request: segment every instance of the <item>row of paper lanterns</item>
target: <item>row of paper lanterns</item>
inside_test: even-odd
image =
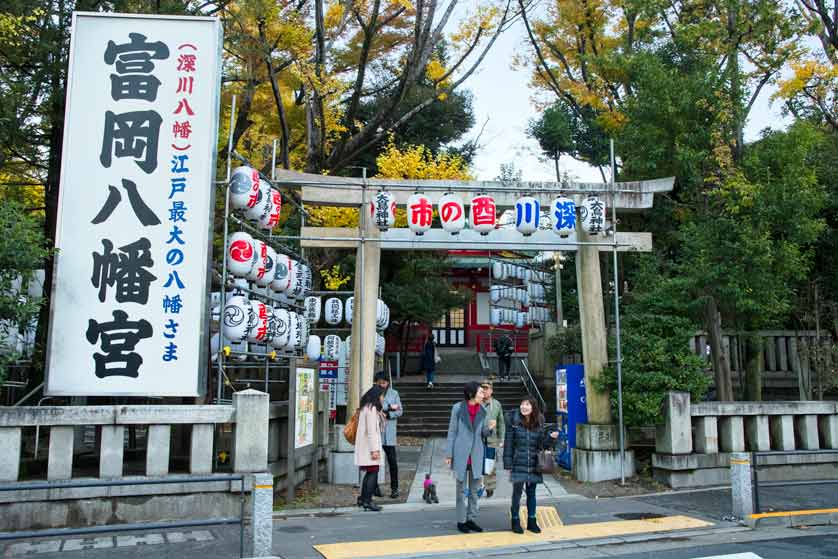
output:
[[[271,306],[259,301],[234,292],[227,300],[220,317],[222,337],[232,342],[248,342],[268,345],[278,350],[292,352],[304,349],[310,333],[310,325],[304,316],[293,311]]]
[[[436,205],[442,228],[453,235],[459,234],[466,226],[465,204],[459,195],[449,192],[439,198]],[[496,226],[496,204],[491,196],[481,194],[470,199],[469,222],[471,229],[487,236]],[[434,206],[429,197],[416,191],[407,201],[407,220],[409,229],[420,236],[431,228]],[[559,195],[550,205],[551,229],[562,238],[567,237],[575,231],[577,208],[573,199]],[[541,203],[536,197],[524,196],[515,202],[515,228],[525,236],[530,236],[541,227]],[[396,203],[394,195],[390,191],[382,190],[376,193],[370,205],[370,211],[374,224],[384,232],[395,224]],[[582,229],[590,234],[597,234],[603,231],[605,226],[605,204],[594,194],[583,200],[579,213]]]
[[[499,280],[520,279],[526,281],[533,281],[541,283],[547,283],[550,281],[548,272],[530,269],[530,268],[506,262],[500,262],[496,261],[492,263],[492,278]]]
[[[351,352],[351,336],[347,336],[346,340],[342,341],[339,336],[333,334],[325,336],[321,341],[320,336],[314,335],[309,336],[306,348],[306,357],[310,360],[338,361],[349,356]],[[376,355],[383,356],[386,348],[386,340],[382,335],[377,333],[374,350]]]
[[[320,296],[308,296],[304,301],[304,313],[308,321],[316,325],[322,318],[329,325],[339,325],[344,319],[348,324],[352,324],[353,317],[354,297],[349,297],[345,304],[340,298],[334,297],[327,298],[324,303]],[[378,298],[376,309],[376,326],[378,330],[384,330],[389,326],[390,318],[390,309],[382,300]]]
[[[490,309],[490,322],[492,326],[513,325],[517,328],[523,328],[528,324],[548,322],[550,317],[549,309],[545,307],[531,306],[525,311],[506,308],[494,308]]]
[[[537,303],[546,301],[546,289],[542,284],[531,283],[524,286],[516,287],[508,286],[494,285],[490,286],[490,299],[491,303],[496,304],[504,300],[528,306],[532,303]]]
[[[279,191],[271,187],[270,183],[261,178],[258,171],[247,166],[240,166],[233,171],[229,184],[230,203],[233,209],[242,211],[246,219],[252,222],[260,228],[269,231],[273,229],[278,225],[282,206],[282,197]]]
[[[265,287],[279,294],[283,294],[292,299],[302,299],[312,290],[313,276],[311,268],[307,265],[299,262],[284,254],[277,253],[271,246],[243,231],[230,234],[226,251],[227,269],[234,276],[254,282],[258,287]]]

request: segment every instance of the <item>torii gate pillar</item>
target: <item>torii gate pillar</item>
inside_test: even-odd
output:
[[[353,317],[351,332],[350,364],[348,406],[349,411],[358,408],[362,393],[372,386],[375,370],[376,317],[379,285],[381,244],[376,241],[359,243],[356,252]],[[359,213],[359,230],[363,231],[363,238],[378,238],[380,234],[362,205]]]
[[[594,390],[595,380],[599,378],[608,361],[607,344],[607,334],[604,316],[604,305],[599,254],[599,246],[582,245],[578,248],[576,262],[578,296],[586,391],[587,415],[589,424],[607,425],[612,423],[609,393]],[[581,229],[577,219],[577,235],[580,242],[596,241]]]

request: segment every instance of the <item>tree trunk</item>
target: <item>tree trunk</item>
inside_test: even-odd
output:
[[[732,375],[728,359],[724,352],[722,338],[721,318],[715,297],[708,295],[704,310],[705,327],[708,333],[708,340],[711,350],[711,360],[715,378],[717,401],[733,401]]]
[[[762,401],[763,381],[762,371],[764,370],[764,339],[759,332],[749,332],[745,334],[746,359],[745,368],[745,384],[743,392],[745,401]]]

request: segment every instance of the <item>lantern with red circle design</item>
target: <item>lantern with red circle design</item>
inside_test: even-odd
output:
[[[229,271],[235,276],[243,277],[248,275],[252,270],[255,265],[256,261],[255,247],[253,238],[247,232],[237,232],[230,235],[227,251],[227,266]]]

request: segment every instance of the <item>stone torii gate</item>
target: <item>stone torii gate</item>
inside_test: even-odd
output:
[[[367,210],[359,211],[359,226],[355,228],[302,227],[300,239],[302,248],[345,248],[357,251],[350,368],[349,409],[356,407],[363,387],[371,386],[375,367],[374,344],[381,250],[446,250],[451,249],[577,251],[576,266],[588,414],[588,424],[577,433],[577,452],[574,456],[574,470],[579,480],[596,481],[620,477],[619,451],[615,453],[618,430],[613,424],[609,394],[594,391],[594,379],[599,377],[608,360],[606,331],[599,251],[652,251],[651,233],[625,233],[591,236],[581,230],[578,218],[576,233],[562,239],[549,230],[540,230],[527,238],[514,230],[498,229],[485,236],[466,228],[456,236],[435,227],[418,237],[407,228],[392,228],[382,233],[375,226]],[[546,203],[560,194],[573,198],[578,208],[588,195],[597,194],[606,202],[608,220],[616,214],[638,212],[652,208],[655,194],[672,191],[674,178],[632,182],[588,183],[525,182],[513,185],[495,181],[408,180],[335,177],[278,170],[276,180],[281,184],[301,188],[303,205],[366,208],[378,190],[389,190],[402,208],[414,192],[422,192],[431,197],[449,192],[460,195],[467,204],[470,197],[481,192],[491,194],[499,211],[514,207],[516,200],[526,193]],[[627,475],[634,470],[632,456],[626,468]],[[613,231],[610,220],[605,229]]]

